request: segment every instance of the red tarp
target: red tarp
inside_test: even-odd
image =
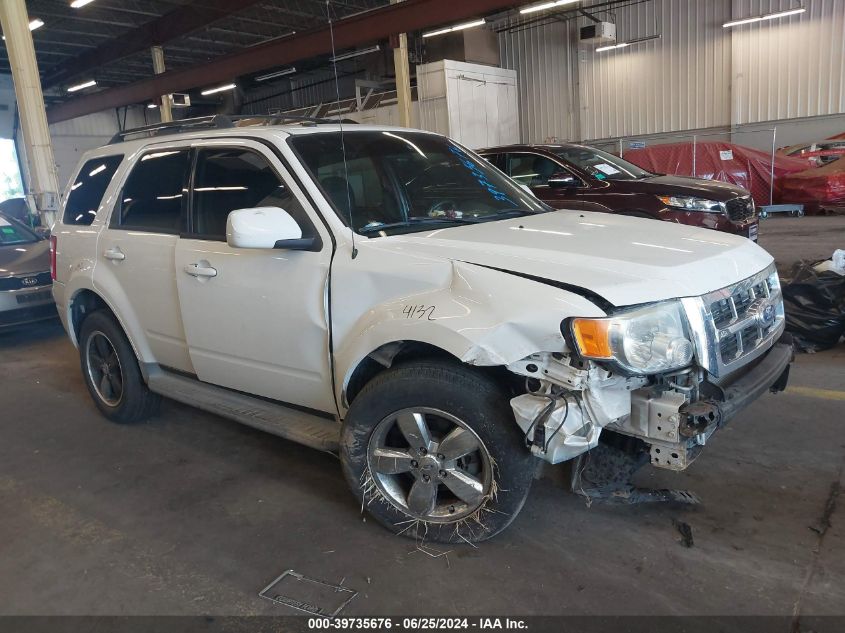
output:
[[[786,175],[779,183],[780,195],[782,201],[786,203],[800,203],[805,205],[805,210],[813,211],[822,208],[845,208],[845,156],[824,166]]]
[[[643,149],[634,149],[625,151],[623,158],[649,171],[665,174],[690,176],[733,183],[750,191],[757,206],[770,204],[771,164],[771,153],[725,142],[700,142],[695,145],[695,173],[693,173],[693,143],[659,144]],[[778,185],[781,178],[787,174],[807,170],[807,161],[776,155],[774,165],[775,185],[775,202],[779,198]]]

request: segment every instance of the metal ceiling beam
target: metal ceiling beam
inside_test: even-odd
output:
[[[243,10],[259,2],[256,0],[206,0],[197,4],[188,4],[150,21],[98,46],[93,50],[85,53],[74,59],[56,66],[45,73],[43,80],[44,87],[49,87],[65,81],[80,74],[88,72],[105,64],[138,52],[147,50],[154,45],[160,45],[201,28],[213,22]]]
[[[201,87],[232,80],[239,76],[332,52],[332,38],[330,29],[326,26],[241,50],[218,58],[206,64],[175,70],[125,86],[75,98],[48,111],[48,119],[52,122],[65,120],[111,108],[158,99],[160,95]],[[407,0],[334,22],[334,45],[340,50],[385,39],[401,32],[410,32],[450,24],[455,24],[514,5],[514,0]]]

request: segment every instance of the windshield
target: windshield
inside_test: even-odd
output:
[[[484,160],[478,158],[445,137],[420,132],[343,130],[343,146],[340,132],[315,133],[292,136],[289,142],[319,184],[341,219],[359,233],[372,236],[428,230],[442,226],[476,223],[550,211],[551,209],[524,190]]]
[[[597,149],[586,147],[566,147],[564,148],[550,148],[554,153],[595,178],[599,180],[636,180],[649,177],[654,175],[612,154]]]
[[[6,217],[0,214],[0,246],[38,242],[40,238],[21,224],[12,219]]]

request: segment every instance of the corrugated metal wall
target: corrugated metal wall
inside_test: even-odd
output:
[[[803,5],[807,10],[804,14],[732,28],[733,124],[741,124],[792,118],[827,115],[845,112],[845,0],[804,0]],[[734,0],[733,19],[797,8],[795,0]]]
[[[571,74],[571,51],[567,24],[559,22],[523,30],[501,33],[499,37],[502,67],[517,70],[520,113],[520,131],[522,140],[526,142],[549,142],[569,140],[577,137],[577,109],[573,102],[574,80]]]
[[[610,51],[596,52],[592,46],[580,48],[578,71],[580,77],[581,137],[591,139],[658,133],[686,129],[714,127],[728,124],[730,119],[730,36],[721,26],[730,15],[730,0],[689,1],[685,0],[654,0],[614,10],[618,42],[660,34],[661,38]]]
[[[500,34],[502,66],[518,70],[521,136],[526,143],[558,139],[593,140],[735,126],[777,120],[845,113],[845,0],[804,0],[805,14],[728,29],[721,26],[729,20],[798,7],[798,0],[648,0],[607,11],[596,10],[599,18],[616,23],[619,42],[659,34],[661,38],[612,51],[597,53],[594,45],[579,46],[576,31],[562,22]],[[587,24],[586,18],[580,18],[577,26]]]

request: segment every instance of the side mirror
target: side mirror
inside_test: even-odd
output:
[[[307,250],[314,246],[314,238],[302,238],[302,229],[289,213],[278,207],[257,207],[249,209],[240,209],[230,212],[227,219],[226,235],[228,245],[235,248],[241,248]]]
[[[551,175],[548,180],[548,186],[552,188],[572,188],[581,186],[581,181],[574,176],[566,172],[558,172]]]

